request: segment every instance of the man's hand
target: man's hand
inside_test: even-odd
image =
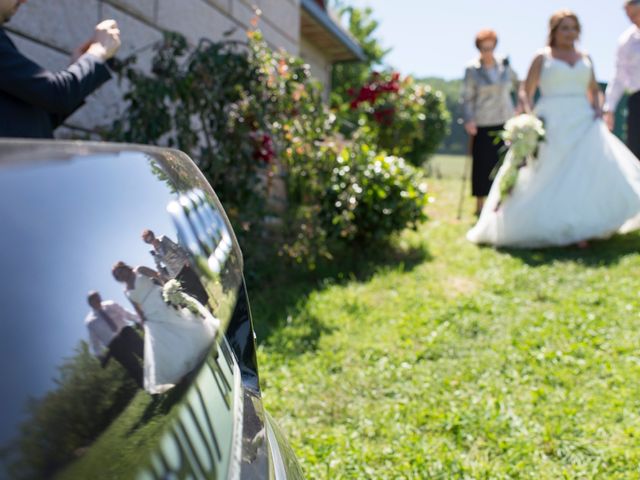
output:
[[[603,113],[603,118],[604,120],[606,125],[610,131],[613,131],[615,124],[615,120],[613,112],[607,111]]]
[[[473,136],[477,135],[477,126],[475,122],[476,121],[469,121],[464,124],[465,131],[466,131],[468,135]]]
[[[105,61],[113,57],[118,50],[121,44],[120,37],[120,31],[115,20],[105,20],[95,26],[95,31],[86,52],[99,58],[104,61]]]

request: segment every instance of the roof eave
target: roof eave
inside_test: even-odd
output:
[[[333,41],[338,43],[344,48],[345,52],[331,59],[335,62],[340,61],[365,61],[366,58],[360,45],[332,19],[330,15],[313,0],[301,0],[301,6],[303,9],[315,23],[319,25],[322,29]]]

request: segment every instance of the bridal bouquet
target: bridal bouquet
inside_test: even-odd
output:
[[[506,156],[505,163],[505,170],[499,180],[500,201],[497,208],[500,204],[512,191],[516,184],[518,176],[519,169],[526,165],[531,163],[537,156],[539,142],[543,141],[545,137],[545,131],[543,122],[533,114],[521,114],[507,121],[499,136],[504,142],[510,154]]]
[[[178,308],[185,307],[193,313],[199,316],[200,312],[200,306],[198,301],[189,295],[185,294],[179,281],[172,279],[165,283],[162,290],[162,295],[165,302]]]

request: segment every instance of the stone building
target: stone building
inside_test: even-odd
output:
[[[218,40],[224,37],[242,40],[258,10],[262,13],[258,25],[268,43],[274,48],[283,48],[308,62],[314,75],[329,89],[331,66],[338,61],[356,61],[363,58],[362,50],[328,12],[323,0],[30,0],[21,7],[19,12],[5,27],[21,51],[48,69],[58,70],[66,66],[72,50],[90,37],[95,24],[106,18],[114,18],[120,26],[123,43],[118,56],[123,57],[136,52],[143,66],[150,57],[152,44],[161,39],[163,31],[178,31],[195,44],[202,37]],[[67,136],[88,133],[96,126],[108,124],[122,112],[123,87],[111,80],[88,100],[86,104],[67,120],[67,129],[59,129],[56,135]]]

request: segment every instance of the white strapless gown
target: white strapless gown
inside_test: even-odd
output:
[[[174,386],[203,359],[212,346],[219,322],[203,305],[199,316],[185,308],[177,309],[165,303],[162,297],[162,288],[145,275],[136,274],[134,289],[127,291],[125,295],[142,310],[144,331],[144,389],[151,393],[161,393]]]
[[[495,211],[499,198],[498,183],[505,169],[500,169],[477,223],[467,234],[467,239],[475,243],[514,247],[535,247],[562,246],[594,238],[605,238],[617,232],[626,232],[640,227],[640,162],[617,137],[610,133],[601,119],[594,119],[594,114],[586,95],[592,68],[588,57],[572,65],[546,55],[540,79],[541,96],[534,112],[545,122],[546,139],[540,146],[537,160],[521,169],[514,191]]]

